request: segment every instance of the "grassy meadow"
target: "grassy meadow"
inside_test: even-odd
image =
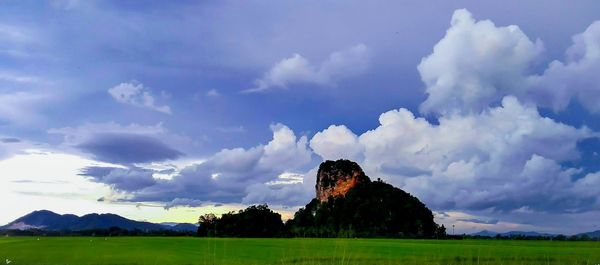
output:
[[[591,265],[600,264],[600,242],[505,241],[491,240],[405,240],[383,239],[249,239],[227,238],[193,238],[175,237],[171,238],[141,237],[92,238],[84,237],[10,237],[0,239],[0,264],[4,264],[8,261],[11,265],[28,264],[64,265],[69,264],[208,264],[212,265],[255,264],[421,264],[581,264]]]

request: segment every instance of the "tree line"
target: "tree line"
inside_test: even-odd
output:
[[[269,209],[267,205],[250,206],[246,209],[225,214],[219,218],[212,214],[207,214],[200,217],[198,235],[202,236],[245,237],[343,237],[347,238],[360,237],[409,238],[444,238],[446,234],[446,227],[435,224],[432,212],[419,200],[415,197],[378,179],[377,181],[366,181],[355,186],[343,196],[331,197],[326,201],[320,201],[315,198],[308,204],[296,212],[293,218],[285,222],[281,222],[281,216]]]
[[[312,221],[307,221],[298,217],[303,215],[303,212],[296,213],[296,218],[283,222],[280,214],[273,211],[265,204],[262,205],[254,205],[237,212],[230,212],[218,217],[211,213],[200,216],[199,221],[199,226],[197,235],[201,237],[244,237],[261,238],[284,237],[335,237],[342,238],[365,237],[422,238],[445,238],[445,228],[443,225],[437,228],[438,233],[425,236],[416,233],[412,234],[404,234],[382,233],[382,228],[377,226],[371,227],[369,232],[363,227],[354,228],[350,225],[341,227],[329,226],[325,225],[316,227]]]
[[[335,225],[314,225],[313,219],[305,220],[307,212],[317,220],[328,221],[335,223],[333,219],[323,220],[315,214],[309,213],[317,201],[313,201],[296,213],[293,219],[283,222],[280,214],[273,211],[265,204],[261,205],[254,205],[237,212],[232,211],[219,217],[211,213],[200,216],[197,236],[204,237],[250,237],[254,238],[301,237],[330,237],[343,238],[366,237],[399,238],[423,238],[459,240],[468,239],[525,240],[584,241],[599,241],[600,238],[594,238],[586,235],[578,236],[567,236],[563,235],[549,236],[533,236],[517,235],[505,236],[499,235],[492,237],[465,235],[447,235],[445,225],[436,226],[435,234],[424,235],[405,233],[401,234],[386,232],[382,227],[374,226],[367,226],[362,229],[349,226],[336,227]]]

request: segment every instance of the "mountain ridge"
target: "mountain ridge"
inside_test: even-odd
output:
[[[184,231],[196,231],[197,225],[186,223],[177,223],[173,225],[166,225],[128,219],[119,215],[110,213],[95,213],[79,216],[72,214],[60,214],[47,210],[37,210],[23,216],[3,226],[0,226],[0,230],[26,230],[37,229],[51,231],[60,231],[64,230],[73,231],[79,231],[97,229],[108,229],[112,227],[117,227],[127,230],[132,230],[157,231],[161,230]]]
[[[499,232],[487,230],[481,230],[481,231],[469,234],[470,236],[493,237],[499,235],[505,237],[517,236],[532,237],[555,237],[561,234],[549,233],[542,233],[535,231],[517,231]],[[574,234],[569,236],[573,236],[580,237],[586,235],[591,238],[600,238],[600,230],[595,231]]]

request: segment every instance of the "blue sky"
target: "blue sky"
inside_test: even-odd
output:
[[[314,197],[315,167],[325,159],[349,158],[358,161],[372,178],[379,177],[417,196],[436,212],[436,221],[449,225],[455,224],[459,233],[480,230],[535,230],[547,232],[574,233],[599,229],[600,205],[600,163],[599,120],[600,103],[600,19],[598,2],[518,1],[485,4],[474,1],[445,2],[277,1],[234,2],[226,1],[0,1],[0,171],[4,177],[0,182],[0,224],[42,207],[62,213],[114,212],[131,218],[155,221],[194,221],[198,215],[210,211],[223,212],[255,203],[268,203],[287,216]]]

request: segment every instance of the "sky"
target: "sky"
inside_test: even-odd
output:
[[[287,218],[314,197],[315,174],[321,161],[345,158],[358,162],[372,179],[380,178],[420,198],[435,214],[436,222],[455,227],[455,233],[469,233],[485,229],[502,232],[516,230],[572,234],[600,229],[600,47],[600,4],[596,1],[504,1],[500,3],[471,1],[184,1],[22,1],[0,0],[0,225],[33,211],[45,208],[59,213],[115,213],[132,219],[159,222],[195,222],[201,213],[222,213],[265,202]]]

